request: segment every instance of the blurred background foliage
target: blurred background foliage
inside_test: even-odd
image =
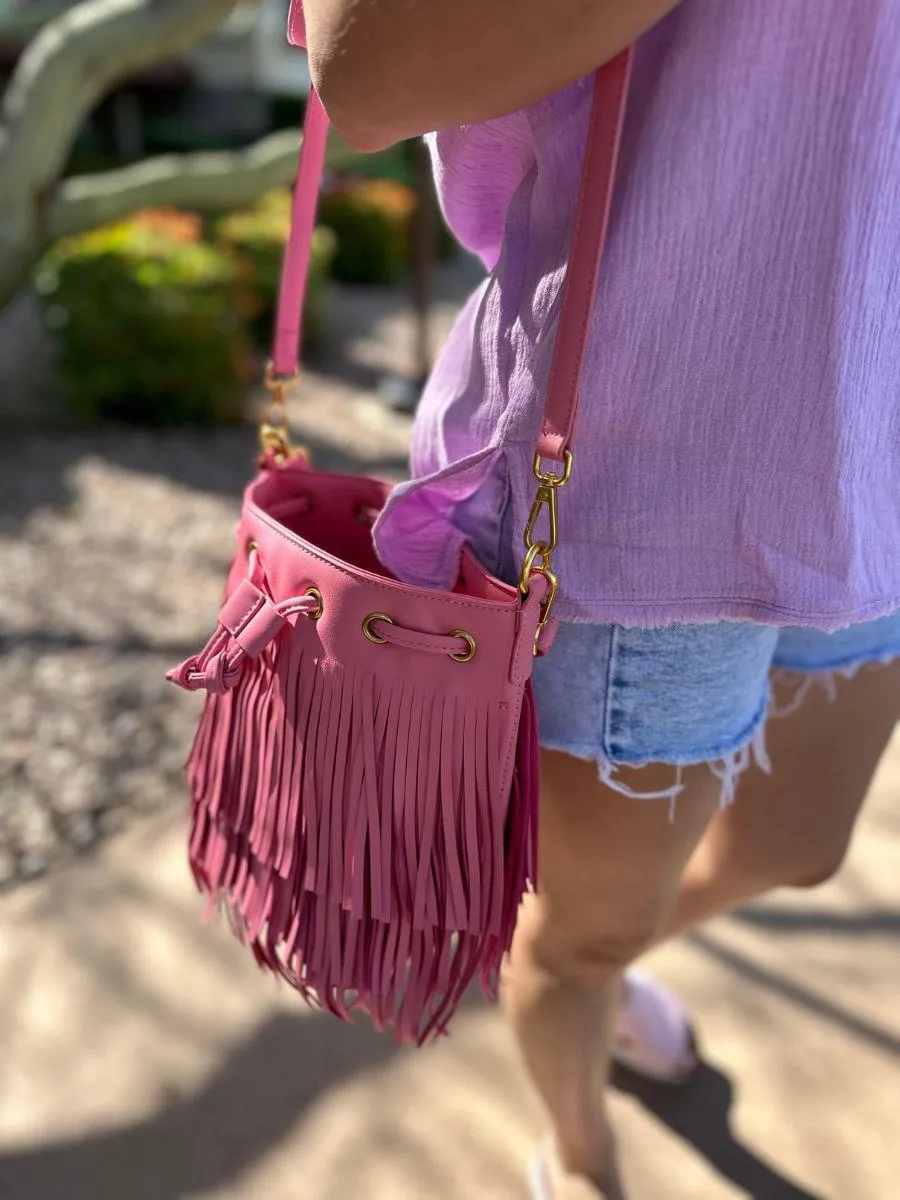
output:
[[[259,377],[273,320],[285,241],[290,227],[291,190],[275,188],[251,206],[209,215],[174,209],[145,210],[112,225],[61,241],[44,257],[34,274],[34,287],[46,327],[59,349],[60,397],[70,415],[82,421],[109,419],[144,424],[220,423],[240,420],[245,387]],[[313,246],[303,341],[303,353],[315,351],[328,338],[329,280],[352,285],[397,285],[409,273],[415,251],[413,225],[420,202],[406,147],[400,146],[375,156],[355,156],[333,138]],[[441,222],[433,252],[442,260],[454,253],[455,243]]]
[[[52,179],[39,178],[40,159],[25,158],[35,195],[10,208],[3,256],[10,265],[0,283],[0,310],[26,296],[57,351],[50,404],[68,418],[154,424],[216,423],[236,420],[264,365],[290,217],[290,180],[309,87],[305,56],[285,42],[287,0],[201,0],[209,30],[198,43],[186,35],[160,40],[157,54],[134,66],[94,72],[106,78],[91,105],[60,91],[58,106],[85,110],[59,154],[59,169]],[[406,142],[373,156],[357,155],[332,135],[313,251],[303,350],[311,354],[329,338],[329,284],[403,288],[419,322],[412,391],[427,371],[427,325],[432,267],[455,252],[455,242],[439,220],[423,147]],[[49,62],[53,46],[65,44],[64,23],[79,0],[0,0],[0,90],[12,81],[27,105],[36,79],[21,70],[30,41],[43,39]],[[82,5],[83,17],[101,40],[115,6]],[[181,20],[174,0],[160,0],[156,16],[174,29]],[[151,181],[154,173],[168,175],[161,189]],[[76,197],[94,196],[94,210]],[[0,213],[6,195],[0,178]]]

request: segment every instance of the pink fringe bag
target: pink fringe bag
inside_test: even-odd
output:
[[[492,997],[523,894],[535,881],[538,786],[537,730],[530,683],[533,655],[551,643],[558,494],[572,470],[571,441],[586,335],[608,215],[630,63],[627,51],[597,74],[584,177],[548,400],[535,460],[537,494],[526,534],[527,555],[518,590],[492,577],[467,549],[452,593],[409,586],[388,575],[374,554],[370,526],[390,490],[380,481],[315,471],[289,448],[282,388],[295,378],[303,299],[328,123],[315,93],[309,100],[269,378],[275,414],[262,426],[260,472],[246,490],[233,563],[216,631],[204,649],[168,675],[179,686],[209,693],[186,769],[192,796],[191,866],[200,889],[225,910],[261,966],[285,978],[308,999],[342,1018],[365,1010],[378,1028],[393,1026],[397,1040],[421,1043],[444,1029],[476,975]],[[295,4],[291,40],[302,42],[302,18]]]

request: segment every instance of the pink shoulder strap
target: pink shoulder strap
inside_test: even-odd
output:
[[[324,162],[329,122],[316,92],[311,91],[307,107],[296,182],[293,197],[291,227],[284,256],[273,338],[272,365],[276,378],[292,378],[297,371],[304,304],[312,241]]]
[[[562,462],[572,443],[590,318],[593,307],[610,213],[633,54],[630,48],[597,71],[580,196],[564,288],[564,293],[545,410],[537,447],[539,456]]]
[[[593,306],[611,204],[632,56],[630,48],[597,71],[578,210],[564,287],[564,295],[546,405],[537,450],[542,457],[562,462],[572,443],[590,315]],[[286,250],[275,327],[272,360],[276,378],[292,378],[296,372],[311,246],[329,122],[316,93],[312,91],[308,105],[293,203],[292,226]],[[301,42],[300,29],[292,30],[292,41]]]

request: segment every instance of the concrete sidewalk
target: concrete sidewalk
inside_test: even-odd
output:
[[[284,990],[266,981],[221,929],[198,926],[200,906],[185,869],[181,817],[171,813],[138,823],[96,854],[0,900],[0,1196],[5,1200],[174,1200],[218,1197],[245,1200],[457,1200],[522,1200],[522,1168],[542,1123],[499,1015],[476,1001],[460,1017],[453,1038],[427,1053],[397,1051],[388,1040],[307,1012]],[[710,1065],[687,1093],[618,1090],[614,1102],[633,1200],[896,1200],[900,1195],[900,738],[882,770],[851,860],[839,881],[810,896],[780,895],[657,955],[655,967],[695,1007]]]

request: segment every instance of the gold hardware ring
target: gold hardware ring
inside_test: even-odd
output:
[[[448,656],[455,662],[460,663],[467,663],[473,660],[476,654],[477,648],[477,644],[475,639],[471,634],[464,630],[453,630],[449,636],[460,638],[464,640],[467,644],[467,650],[452,653]]]
[[[539,574],[551,569],[552,552],[544,542],[537,542],[528,548],[520,575],[519,588],[523,596],[527,596],[530,589],[530,578],[535,572]]]
[[[546,471],[542,470],[543,462],[542,457],[539,453],[535,454],[533,469],[534,476],[540,484],[553,488],[564,487],[570,480],[573,464],[573,456],[571,450],[564,451],[563,468],[562,473],[556,473],[552,471]]]
[[[277,375],[274,369],[274,364],[270,359],[266,365],[264,377],[264,385],[269,391],[274,391],[280,387],[282,388],[291,386],[297,383],[301,377],[299,371],[296,367],[292,374],[284,376]]]
[[[320,619],[324,612],[324,602],[322,594],[318,588],[314,587],[309,587],[305,594],[312,597],[318,601],[318,608],[314,613],[308,614],[311,620],[316,621]]]
[[[387,643],[387,639],[376,633],[372,627],[375,621],[381,621],[393,626],[394,622],[390,617],[383,613],[376,612],[368,615],[364,620],[362,624],[362,630],[365,636],[370,642],[380,645]]]
[[[264,383],[271,396],[270,402],[259,423],[259,439],[262,464],[270,455],[276,463],[282,464],[295,457],[297,452],[291,443],[287,420],[285,394],[299,379],[299,372],[295,370],[292,375],[280,376],[275,373],[273,364],[270,360],[265,369]]]

